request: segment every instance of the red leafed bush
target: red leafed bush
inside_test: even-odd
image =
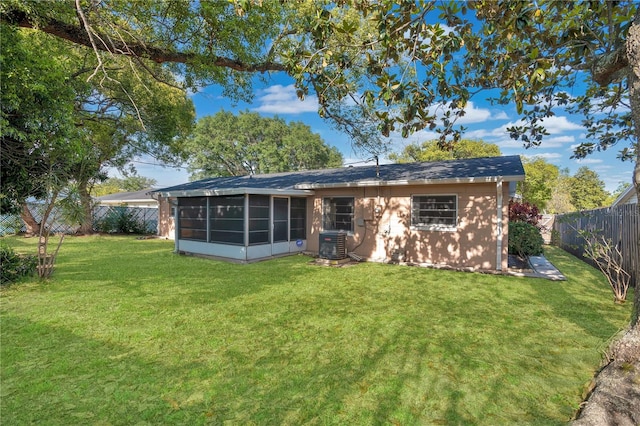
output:
[[[514,201],[509,201],[509,222],[525,222],[538,227],[538,223],[541,217],[541,216],[537,207],[527,202],[522,203]]]

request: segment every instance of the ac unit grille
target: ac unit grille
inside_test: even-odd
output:
[[[324,232],[319,234],[319,254],[320,258],[335,260],[345,259],[347,257],[346,242],[346,233],[342,232]]]

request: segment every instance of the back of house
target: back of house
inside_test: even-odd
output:
[[[508,227],[508,200],[514,195],[516,182],[524,180],[524,171],[519,155],[473,159],[343,168],[233,177],[210,178],[153,191],[159,202],[160,235],[174,236],[176,252],[218,257],[238,261],[252,261],[301,252],[326,255],[328,244],[338,257],[347,255],[378,262],[398,261],[484,270],[501,270],[507,268]],[[334,245],[341,242],[340,252],[336,254]]]

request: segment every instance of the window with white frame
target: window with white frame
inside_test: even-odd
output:
[[[411,226],[418,228],[440,230],[455,230],[457,225],[457,195],[452,194],[446,195],[412,195]]]
[[[353,232],[354,206],[354,197],[332,197],[332,198],[323,198],[323,229],[326,231],[342,231]]]

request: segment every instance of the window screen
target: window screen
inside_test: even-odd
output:
[[[333,230],[342,230],[352,232],[353,230],[354,204],[354,197],[337,197],[333,198],[323,198],[323,229],[328,231]]]
[[[179,238],[183,239],[201,241],[206,241],[206,211],[207,201],[205,197],[195,197],[191,198],[178,198],[178,218]]]
[[[269,243],[269,237],[270,205],[269,207],[270,200],[268,195],[249,195],[249,245]]]
[[[292,198],[290,200],[290,240],[292,241],[306,238],[306,205],[307,201],[306,198]]]
[[[239,245],[244,245],[244,196],[222,196],[220,197],[211,197],[209,202],[210,204],[210,242]]]
[[[412,197],[412,207],[411,224],[414,226],[424,226],[436,228],[455,228],[457,225],[457,195],[416,195]]]

